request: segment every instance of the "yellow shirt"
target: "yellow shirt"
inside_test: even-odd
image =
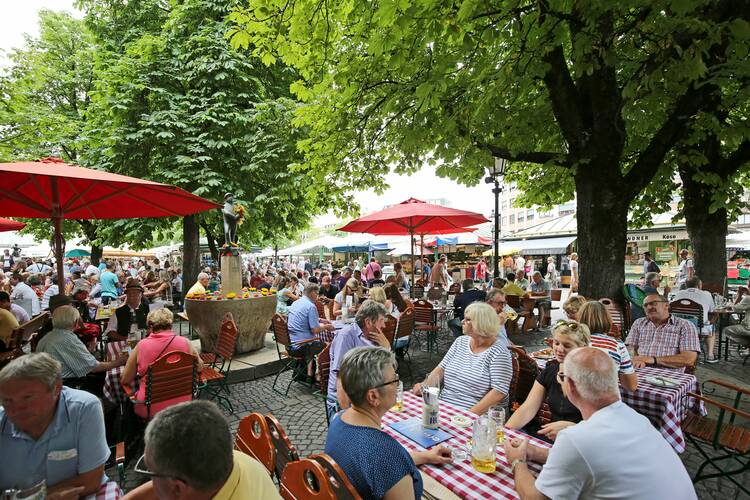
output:
[[[231,474],[223,486],[213,498],[213,500],[251,500],[282,499],[269,474],[263,465],[253,458],[241,452],[233,450],[234,464]]]
[[[186,296],[189,296],[195,294],[205,294],[206,290],[200,282],[198,281],[189,289]]]
[[[5,309],[0,308],[0,340],[5,343],[5,345],[7,348],[11,339],[13,330],[18,328],[19,326],[18,322],[13,314],[9,311]]]
[[[502,292],[507,295],[512,295],[523,296],[525,293],[523,289],[513,282],[509,282],[502,288]]]

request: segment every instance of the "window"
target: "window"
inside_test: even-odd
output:
[[[575,213],[575,210],[561,210],[560,209],[559,214],[560,217]]]
[[[515,215],[510,215],[509,218],[509,223],[512,224],[510,225],[515,224]]]
[[[522,212],[520,213],[519,213],[517,218],[519,223],[524,221],[524,213]]]
[[[507,216],[503,216],[502,219],[502,224],[505,225],[507,224],[507,221],[508,217]]]
[[[533,221],[534,219],[534,214],[533,212],[529,212],[527,215],[527,221]]]

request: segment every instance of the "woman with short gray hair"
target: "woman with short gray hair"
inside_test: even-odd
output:
[[[325,451],[338,463],[362,498],[421,498],[423,484],[417,466],[425,463],[442,464],[450,462],[450,450],[439,445],[426,452],[409,452],[392,437],[381,430],[381,419],[395,403],[399,378],[395,370],[395,355],[382,347],[359,347],[349,351],[344,358],[339,374],[342,387],[351,400],[351,407],[330,423]]]

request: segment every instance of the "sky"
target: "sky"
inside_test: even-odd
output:
[[[357,196],[363,214],[380,209],[387,205],[395,204],[411,197],[419,199],[448,199],[451,207],[455,208],[480,212],[488,216],[494,207],[494,199],[489,185],[481,183],[473,187],[467,187],[450,180],[437,177],[432,167],[426,167],[411,176],[400,176],[393,173],[386,177],[386,183],[391,187],[382,195],[373,197],[365,193]],[[39,9],[64,10],[72,13],[78,17],[82,17],[82,13],[73,6],[73,0],[4,0],[3,14],[0,18],[0,49],[7,52],[24,44],[23,33],[34,36],[38,35],[38,13]],[[323,216],[316,220],[315,225],[320,226],[334,222],[333,216]],[[6,66],[7,62],[4,57],[0,61],[0,66]]]

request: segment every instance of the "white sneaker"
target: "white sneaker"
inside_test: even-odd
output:
[[[713,364],[718,363],[719,361],[719,359],[715,358],[710,358],[706,360],[706,363]]]

